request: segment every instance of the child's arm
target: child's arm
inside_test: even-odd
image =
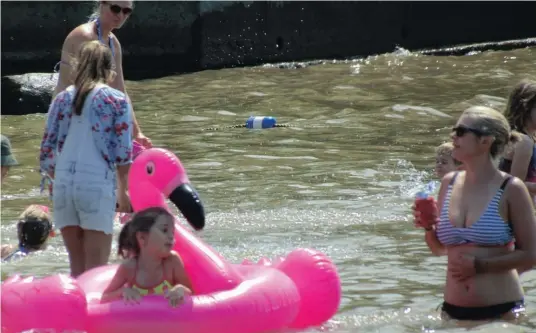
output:
[[[193,287],[184,267],[184,265],[181,258],[176,252],[172,252],[171,259],[172,268],[174,284],[177,285],[179,284],[187,288],[190,294],[193,294]]]
[[[118,268],[115,275],[108,286],[104,291],[101,299],[101,303],[104,303],[116,300],[122,297],[124,286],[128,281],[128,269],[125,264],[121,264]]]
[[[6,257],[13,252],[14,248],[12,245],[2,245],[1,248],[1,257],[2,259]]]

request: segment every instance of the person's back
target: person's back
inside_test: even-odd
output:
[[[126,184],[132,154],[131,117],[131,109],[127,98],[123,93],[106,85],[111,78],[112,56],[109,49],[97,41],[85,43],[80,52],[75,85],[68,88],[56,96],[49,110],[49,117],[41,148],[41,169],[54,179],[53,190],[54,214],[56,223],[61,232],[70,257],[72,274],[76,276],[88,269],[106,263],[110,252],[116,201],[123,210],[129,207]],[[119,188],[117,201],[115,192],[116,180]]]

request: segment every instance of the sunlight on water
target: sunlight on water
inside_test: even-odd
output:
[[[369,57],[365,59],[334,62],[293,70],[267,66],[209,71],[138,82],[127,82],[142,129],[156,144],[172,150],[179,155],[189,172],[190,179],[199,192],[208,212],[206,230],[198,235],[233,262],[285,255],[295,247],[314,247],[327,253],[337,265],[343,282],[343,298],[339,314],[324,326],[308,331],[401,333],[406,332],[465,332],[466,328],[440,319],[437,309],[442,300],[446,259],[431,256],[423,240],[422,232],[413,228],[409,208],[415,193],[433,179],[434,148],[448,139],[448,132],[463,108],[478,104],[503,109],[510,87],[523,77],[536,78],[534,63],[536,48],[503,52],[486,52],[464,57],[431,57],[414,55],[401,49],[392,54]],[[15,218],[30,203],[49,204],[48,198],[38,192],[37,155],[44,119],[43,114],[19,117],[2,116],[2,133],[10,136],[21,166],[13,170],[2,188],[2,243],[16,243]],[[43,275],[68,271],[67,256],[58,236],[51,240],[48,250],[20,261],[2,264],[2,272]],[[492,323],[472,328],[473,332],[527,332],[536,330],[535,319],[524,319],[517,323]],[[259,131],[225,127],[244,123],[250,115],[275,116],[279,123],[293,126]],[[534,318],[536,274],[530,272],[522,276],[529,318]],[[116,236],[122,226],[116,224],[114,229]],[[213,126],[220,129],[202,131]]]

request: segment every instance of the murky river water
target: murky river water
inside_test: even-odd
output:
[[[523,77],[536,78],[536,48],[503,52],[489,52],[463,57],[429,57],[398,54],[383,55],[353,62],[337,62],[295,70],[264,67],[209,71],[127,84],[143,129],[156,145],[169,148],[181,157],[209,212],[207,229],[201,236],[232,261],[285,254],[295,247],[315,247],[328,253],[340,268],[344,294],[339,314],[325,326],[332,332],[464,332],[454,324],[441,322],[436,308],[441,302],[447,259],[433,257],[426,248],[421,231],[412,228],[409,207],[417,187],[431,179],[435,146],[446,140],[449,130],[462,110],[469,105],[483,104],[502,109],[510,88]],[[14,170],[2,189],[2,243],[15,241],[14,220],[27,204],[48,202],[38,191],[37,154],[44,121],[43,114],[22,117],[2,116],[2,133],[10,136],[17,157],[24,165]],[[52,241],[50,250],[16,263],[2,265],[2,271],[9,273],[43,274],[68,271],[68,261],[58,237]],[[243,129],[201,130],[208,127],[242,124],[249,115],[268,115],[294,127],[255,131]],[[536,319],[528,319],[518,324],[493,323],[473,329],[484,332],[535,332]],[[522,277],[527,297],[529,318],[536,316],[536,272],[529,272]]]

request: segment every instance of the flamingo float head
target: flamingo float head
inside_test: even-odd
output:
[[[128,178],[128,187],[132,205],[135,212],[150,207],[158,206],[168,208],[165,199],[168,198],[178,208],[189,223],[194,229],[199,230],[203,229],[205,224],[205,215],[203,205],[195,189],[191,186],[185,170],[182,164],[175,154],[167,150],[159,148],[151,148],[140,152],[131,166]]]

